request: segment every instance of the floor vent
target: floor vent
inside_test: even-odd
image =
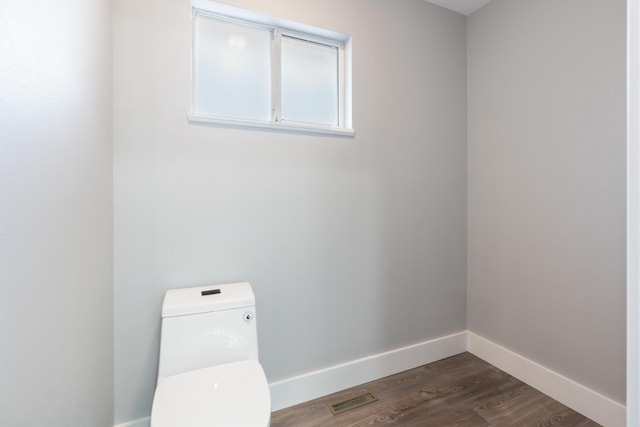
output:
[[[357,408],[370,403],[374,402],[379,399],[372,394],[368,392],[345,400],[334,403],[328,405],[329,408],[333,414],[333,415],[337,415],[346,411]]]

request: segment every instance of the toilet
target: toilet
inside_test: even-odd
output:
[[[158,377],[151,415],[151,427],[268,427],[270,423],[271,403],[267,380],[258,358],[255,299],[250,283],[238,283],[171,290],[166,292],[162,308],[161,338]]]

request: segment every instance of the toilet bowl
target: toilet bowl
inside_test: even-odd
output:
[[[267,427],[270,423],[270,394],[265,374],[258,360],[255,302],[255,298],[248,282],[168,291],[163,304],[160,358],[158,380],[154,396],[150,427]]]
[[[179,426],[200,427],[227,426],[268,427],[270,420],[270,406],[269,389],[261,366],[255,361],[243,361],[206,368],[168,377],[159,382],[154,399],[152,413],[153,427],[174,427]]]

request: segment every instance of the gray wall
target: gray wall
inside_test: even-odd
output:
[[[465,17],[419,0],[392,2],[381,0],[313,0],[302,3],[294,0],[235,0],[228,3],[353,35],[354,140],[188,125],[186,118],[190,103],[190,0],[166,2],[115,0],[114,5],[115,257],[116,423],[143,417],[150,413],[157,368],[161,302],[166,289],[248,279],[253,285],[258,301],[260,358],[271,381],[466,329],[466,82]]]
[[[468,18],[468,306],[468,329],[481,335],[624,404],[625,396],[625,0],[495,0]]]
[[[111,49],[111,19],[110,0],[92,1],[68,0],[61,2],[8,0],[0,2],[0,364],[0,425],[14,427],[31,426],[64,427],[113,426],[112,190]]]

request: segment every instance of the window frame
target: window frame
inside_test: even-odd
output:
[[[354,136],[351,115],[351,37],[347,35],[227,5],[210,0],[192,0],[191,97],[191,107],[188,117],[188,122],[227,127],[256,129],[274,131],[339,136]],[[199,16],[256,28],[266,29],[272,32],[271,57],[271,117],[269,121],[212,115],[196,112],[195,56],[196,38],[196,20]],[[281,88],[281,45],[282,37],[288,37],[337,48],[338,62],[338,126],[282,120]]]

